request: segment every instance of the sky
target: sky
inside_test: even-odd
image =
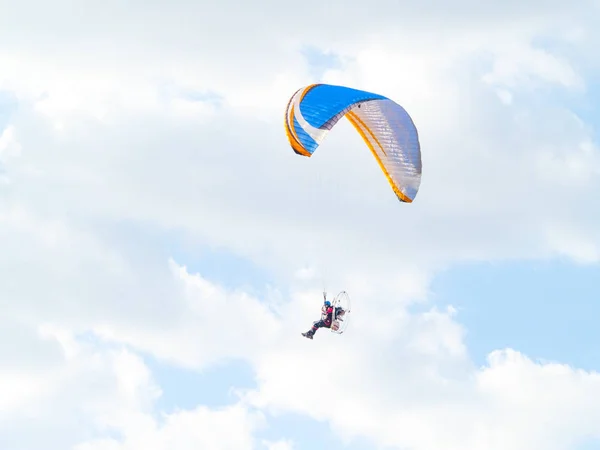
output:
[[[146,1],[0,1],[0,448],[8,450],[289,450],[334,448],[352,450],[600,450],[600,335],[596,318],[600,316],[600,215],[599,82],[600,4],[596,1],[477,2],[470,0],[320,2]],[[282,123],[286,103],[298,88],[318,81],[381,93],[403,105],[419,129],[423,163],[422,185],[413,204],[399,203],[361,138],[347,121],[340,121],[311,159],[293,154]],[[301,336],[319,316],[323,289],[332,295],[345,289],[352,300],[351,324],[342,336],[321,329],[311,341]]]

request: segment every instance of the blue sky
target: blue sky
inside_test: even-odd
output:
[[[518,349],[536,359],[548,360],[565,363],[587,370],[600,370],[600,352],[594,343],[598,334],[595,325],[600,306],[597,301],[599,269],[597,265],[581,266],[566,262],[509,262],[503,263],[478,264],[450,270],[437,276],[432,285],[436,304],[450,303],[458,309],[458,319],[467,329],[466,341],[475,361],[484,365],[487,354],[496,349],[507,347]]]
[[[100,3],[81,10],[75,24],[70,3],[58,0],[42,23],[30,18],[34,2],[15,6],[0,21],[0,68],[0,171],[11,183],[0,185],[0,328],[5,345],[0,351],[0,441],[18,450],[33,448],[85,450],[179,449],[286,450],[330,448],[428,450],[588,450],[600,446],[600,354],[598,338],[600,256],[599,209],[600,168],[597,67],[588,50],[596,48],[598,7],[586,1],[566,11],[563,4],[506,4],[503,13],[459,2],[460,18],[433,1],[426,10],[403,4],[350,4],[333,16],[327,4],[311,1],[292,15],[285,5],[272,5],[267,18],[228,0],[220,6],[182,2],[123,5],[117,12]],[[413,205],[399,203],[361,140],[343,120],[310,160],[293,154],[285,138],[282,117],[287,100],[298,88],[315,81],[375,90],[403,104],[418,124],[425,162],[422,188]],[[312,342],[300,336],[319,315],[323,285],[332,293],[347,289],[354,307],[350,329],[342,337],[321,331]],[[496,92],[510,92],[514,101],[505,104]],[[111,26],[92,26],[105,16]]]

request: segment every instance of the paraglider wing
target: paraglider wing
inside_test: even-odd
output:
[[[408,113],[398,104],[384,96],[377,94],[346,87],[324,84],[313,84],[296,91],[289,101],[285,112],[285,127],[287,136],[292,148],[297,154],[308,157],[312,156],[327,134],[342,117],[346,117],[361,136],[374,156],[392,188],[400,201],[409,203],[413,201],[419,189],[421,180],[421,153],[417,129]]]

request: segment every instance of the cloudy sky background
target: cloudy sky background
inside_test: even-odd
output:
[[[435,450],[588,450],[600,447],[600,351],[597,347],[600,243],[599,60],[599,2],[508,2],[440,1],[305,2],[294,6],[281,2],[93,2],[0,1],[0,448],[14,450],[319,449],[323,448]],[[315,82],[341,84],[386,94],[407,108],[420,130],[424,181],[414,204],[399,204],[364,144],[347,121],[341,121],[311,160],[292,153],[283,130],[283,110],[296,88]],[[353,302],[352,325],[342,337],[321,330],[312,342],[299,336],[318,318],[322,290],[348,290]]]

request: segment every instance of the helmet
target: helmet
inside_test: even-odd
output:
[[[331,306],[331,302],[327,300],[324,302],[324,305],[328,307]]]

